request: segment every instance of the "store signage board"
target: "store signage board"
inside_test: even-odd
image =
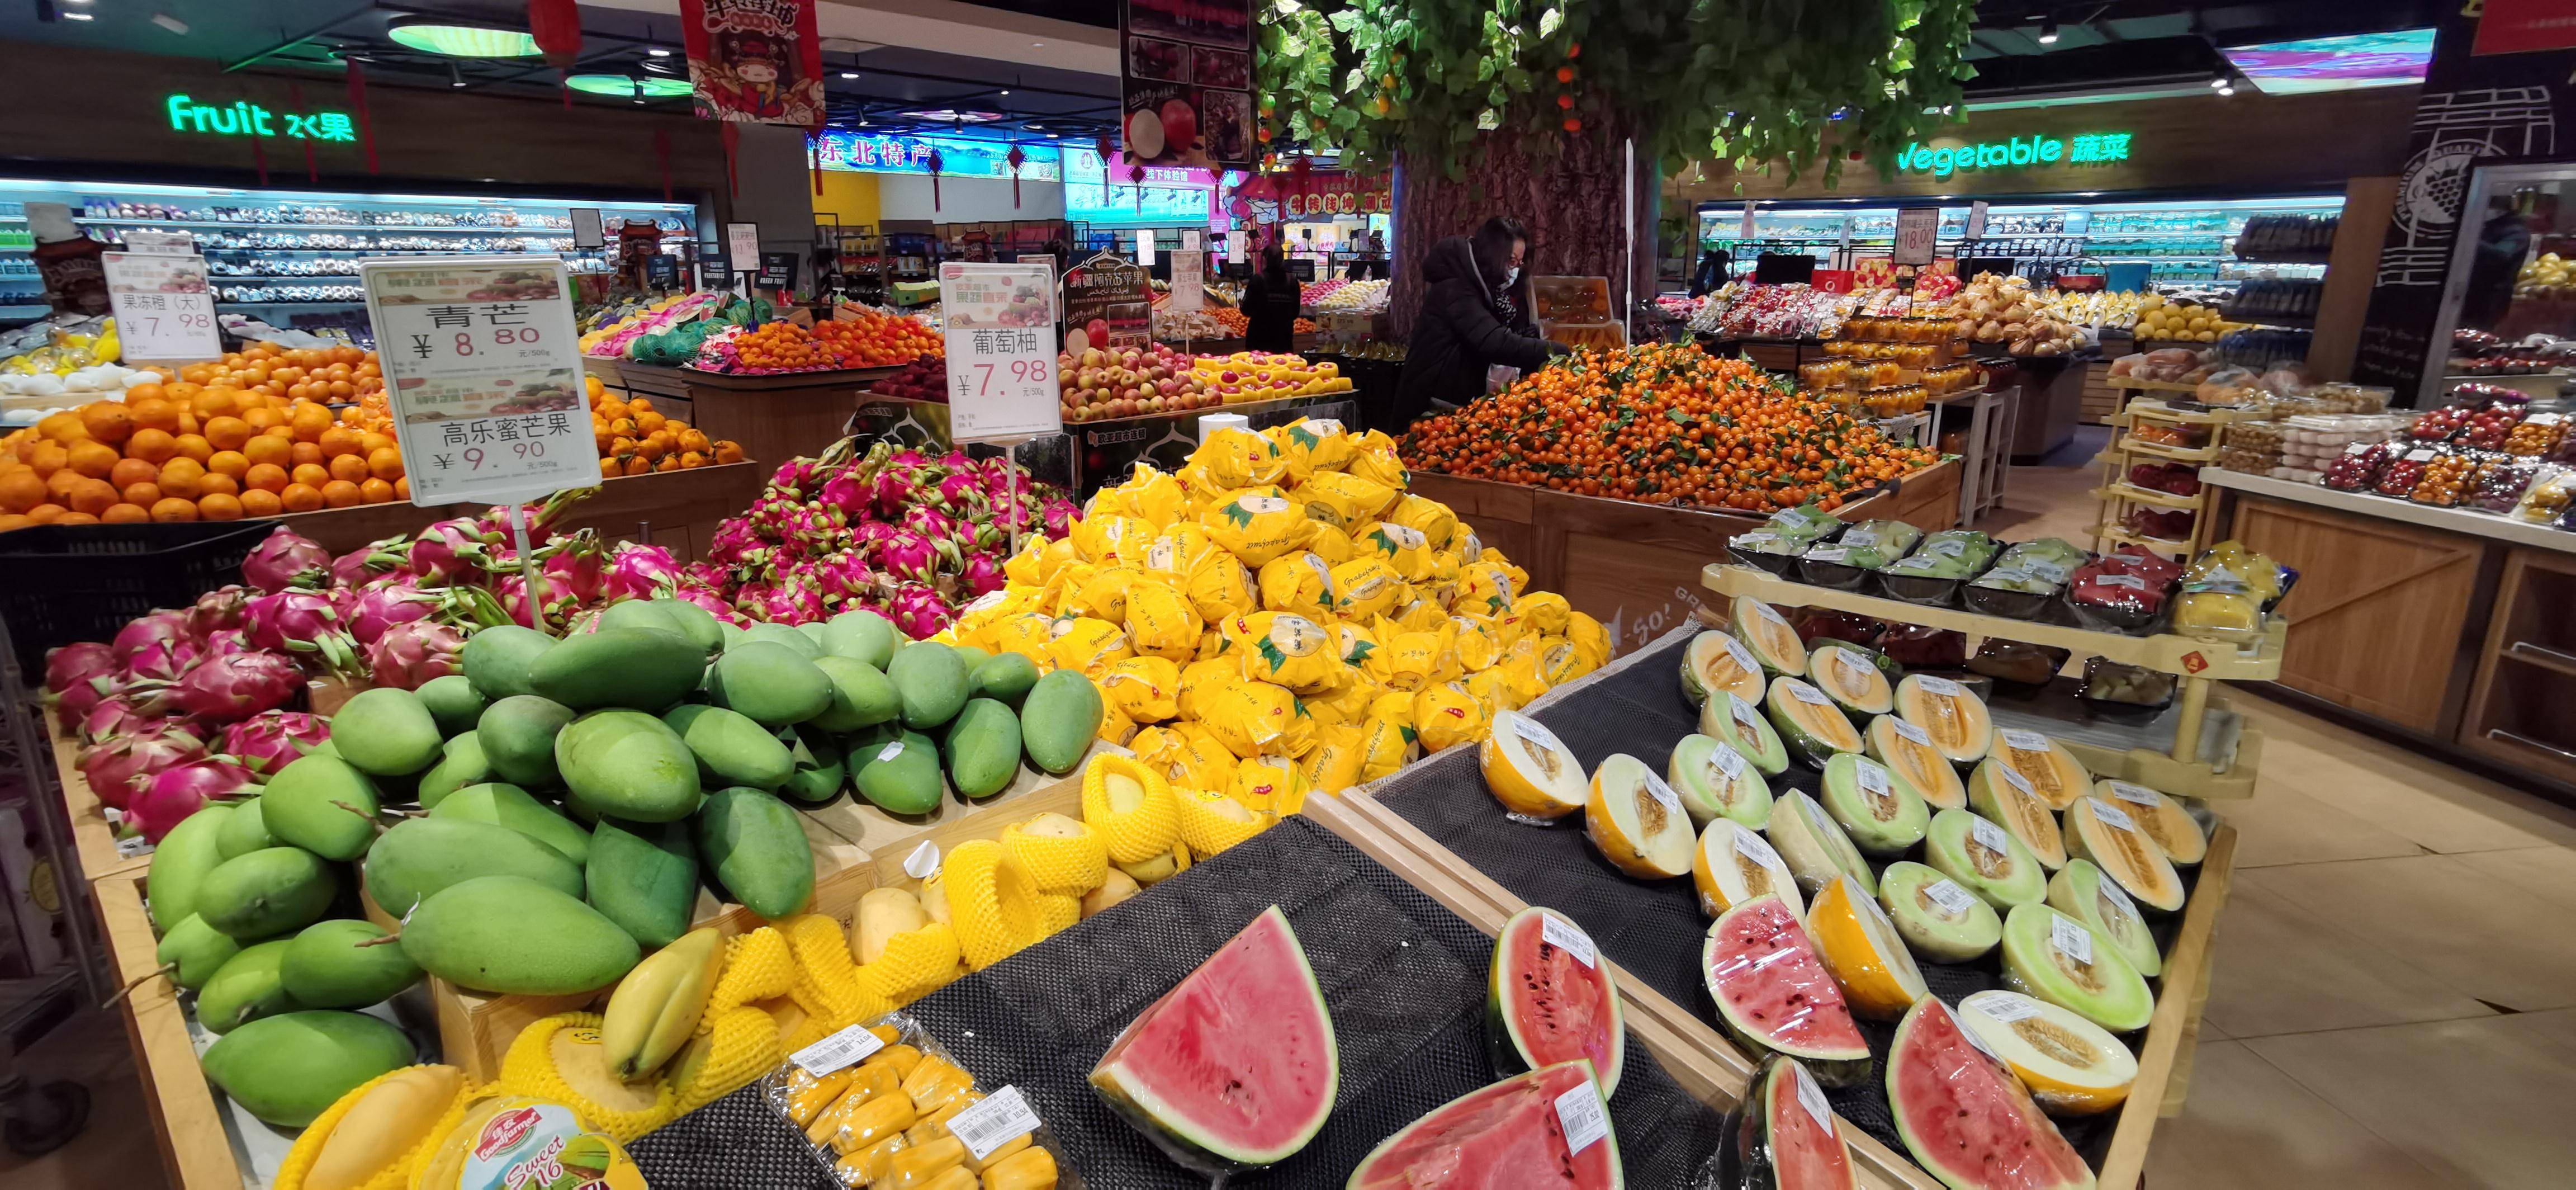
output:
[[[132,228],[122,231],[121,238],[125,252],[142,255],[193,255],[197,253],[193,233],[184,231],[160,231]]]
[[[358,127],[350,114],[340,111],[278,112],[247,100],[218,103],[202,102],[185,93],[172,93],[163,100],[163,110],[173,131],[193,135],[240,136],[354,144],[358,139]]]
[[[764,252],[759,254],[760,268],[758,274],[758,285],[762,288],[777,290],[789,289],[794,285],[799,254],[794,252]]]
[[[1970,240],[1982,239],[1985,234],[1989,205],[1985,200],[1972,201],[1963,238]]]
[[[1919,266],[1931,264],[1934,255],[1940,211],[1935,207],[1901,208],[1897,214],[1892,257],[1894,264]]]
[[[1185,230],[1181,234],[1181,247],[1171,263],[1168,308],[1176,312],[1198,311],[1203,308],[1206,254],[1201,245],[1201,232]]]
[[[1896,158],[1900,173],[1928,173],[1941,178],[1966,170],[2016,169],[2055,165],[2109,165],[2129,161],[2134,134],[2126,131],[2101,131],[2058,137],[2037,134],[1998,141],[1944,145],[1909,144]]]
[[[1121,54],[1121,146],[1124,159],[1138,164],[1203,168],[1249,168],[1256,154],[1254,113],[1251,99],[1253,0],[1123,0],[1118,10]]]
[[[583,360],[578,347],[570,273],[561,259],[458,257],[361,262],[359,272],[415,505],[426,507],[463,501],[520,502],[599,482],[598,464],[585,411]]]
[[[202,256],[109,251],[100,257],[125,361],[193,363],[221,358],[223,352],[214,314],[206,264]]]
[[[570,215],[576,248],[586,250],[605,247],[606,243],[601,210],[597,208],[570,208]]]
[[[1066,271],[1063,282],[1067,350],[1149,345],[1151,298],[1147,271],[1133,262],[1103,251]]]
[[[1062,431],[1061,402],[1053,328],[1056,323],[1052,269],[1040,262],[989,264],[944,262],[939,274],[950,385],[949,400],[954,441],[1013,442]]]
[[[1014,175],[1007,158],[1015,142],[936,136],[915,136],[827,130],[815,138],[815,155],[819,168],[828,170],[929,176],[932,153],[939,155],[942,177],[1010,180]],[[1053,182],[1065,180],[1061,149],[1042,143],[1018,144],[1024,157],[1016,175],[1022,182]]]

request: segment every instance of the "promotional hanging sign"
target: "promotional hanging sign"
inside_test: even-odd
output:
[[[955,441],[1014,441],[1062,431],[1061,402],[1053,328],[1055,324],[1054,281],[1049,265],[1037,262],[998,264],[944,262],[939,273],[947,357],[952,436]]]
[[[599,466],[585,408],[584,367],[575,329],[573,291],[565,261],[519,257],[449,257],[360,263],[359,271],[414,505],[426,507],[462,501],[517,502],[599,482]]]
[[[202,256],[110,251],[100,256],[125,361],[194,363],[219,358],[223,353],[214,317],[206,263]]]
[[[1103,251],[1066,271],[1063,282],[1066,350],[1078,354],[1087,348],[1144,347],[1150,343],[1151,300],[1148,271],[1133,262]]]
[[[703,116],[719,120],[821,127],[825,116],[821,50],[816,13],[817,0],[680,0],[680,13],[691,80]]]
[[[1249,168],[1255,154],[1255,124],[1251,97],[1253,16],[1251,0],[1124,0],[1120,7],[1122,144],[1129,162],[1146,165],[1177,165],[1204,168]]]

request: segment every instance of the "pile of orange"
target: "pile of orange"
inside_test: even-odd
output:
[[[594,431],[604,478],[693,469],[713,464],[742,462],[744,454],[738,444],[729,440],[712,440],[684,420],[670,418],[656,410],[647,396],[622,401],[609,395],[597,377],[590,377],[587,384]]]
[[[806,330],[789,322],[771,322],[741,333],[730,345],[744,368],[791,370],[827,369],[839,366],[835,355]]]
[[[845,306],[840,309],[855,312],[847,315],[838,314],[830,321],[817,323],[811,335],[838,360],[840,366],[854,369],[905,365],[925,355],[944,355],[944,339],[918,320],[902,316],[892,316],[864,307]]]

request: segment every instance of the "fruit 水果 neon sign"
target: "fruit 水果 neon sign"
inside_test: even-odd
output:
[[[243,99],[224,105],[202,103],[185,94],[172,94],[165,98],[165,112],[174,131],[210,135],[268,137],[324,141],[354,142],[357,138],[354,122],[346,112],[280,113]]]

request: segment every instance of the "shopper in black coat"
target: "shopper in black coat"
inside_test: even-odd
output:
[[[1261,268],[1247,283],[1242,300],[1242,311],[1247,318],[1246,346],[1248,350],[1283,353],[1293,352],[1295,323],[1301,303],[1301,286],[1289,275],[1280,248],[1274,243],[1261,251]]]
[[[1528,236],[1514,220],[1489,218],[1473,238],[1452,236],[1435,244],[1422,265],[1425,290],[1415,317],[1407,359],[1395,394],[1369,411],[1368,427],[1399,435],[1437,402],[1461,406],[1486,394],[1487,367],[1500,364],[1531,373],[1568,348],[1541,338],[1531,315],[1530,285],[1522,272]]]

